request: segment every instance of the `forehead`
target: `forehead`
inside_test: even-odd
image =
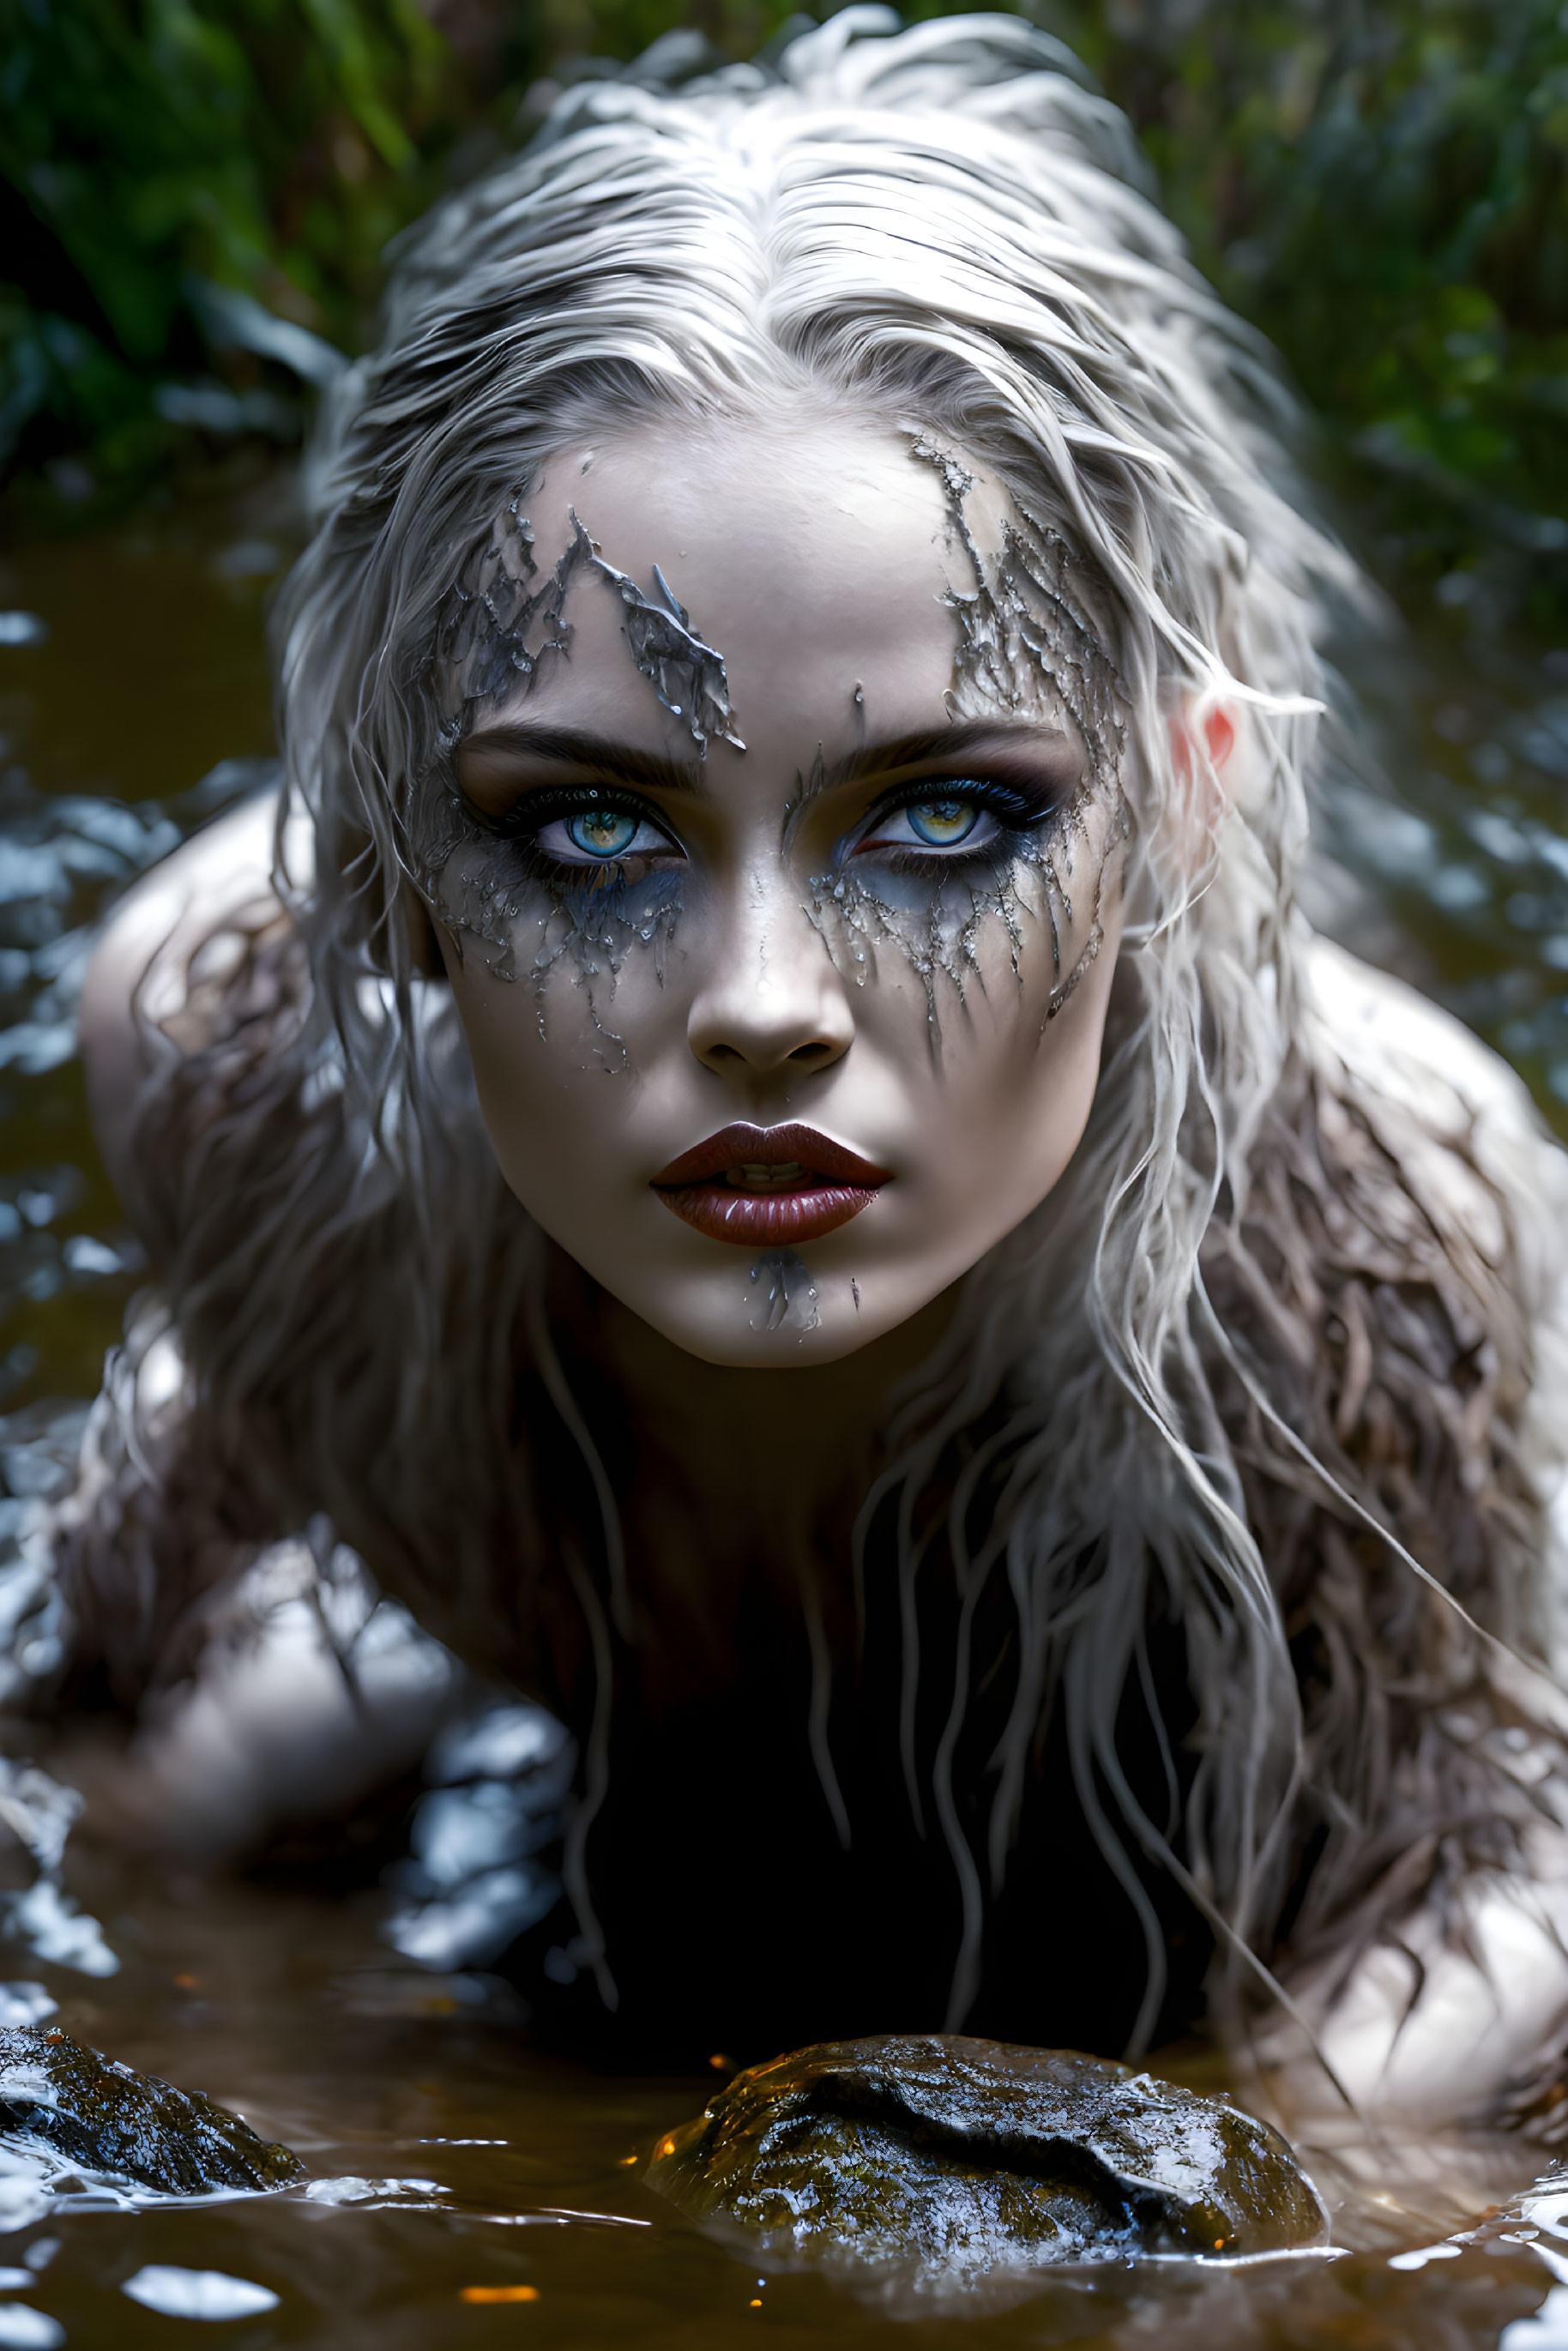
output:
[[[952,681],[957,631],[946,594],[973,589],[974,568],[955,537],[947,497],[938,471],[914,455],[909,437],[833,419],[821,424],[666,423],[560,451],[533,480],[518,509],[529,521],[539,575],[545,575],[570,546],[577,518],[606,561],[653,595],[655,566],[689,614],[691,629],[723,657],[739,733],[759,747],[763,736],[822,737],[874,710],[877,723],[937,724]],[[555,724],[612,724],[630,740],[680,733],[628,659],[622,601],[601,571],[580,566],[572,574],[563,614],[571,631],[570,658],[543,665],[526,695],[530,719]],[[976,504],[984,528],[984,486]]]

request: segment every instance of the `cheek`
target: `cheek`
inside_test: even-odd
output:
[[[1032,937],[1014,971],[1006,939],[988,946],[959,1002],[946,1003],[937,1031],[927,1033],[925,1001],[913,977],[905,988],[876,989],[862,1041],[875,1040],[883,1066],[901,1098],[900,1118],[913,1143],[914,1166],[903,1187],[908,1235],[941,1250],[962,1247],[972,1260],[1030,1214],[1057,1184],[1082,1139],[1094,1100],[1119,926],[1112,915],[1073,991],[1063,999],[1049,946]]]
[[[615,991],[622,970],[643,957],[660,973],[681,915],[684,886],[680,872],[643,863],[578,869],[570,887],[548,883],[529,869],[521,851],[506,841],[465,836],[444,848],[427,883],[431,911],[450,935],[444,951],[449,972],[455,971],[459,941],[464,970],[476,964],[505,981],[520,981],[536,998],[562,978],[580,984],[591,1014]]]
[[[473,1065],[485,1124],[505,1176],[525,1205],[535,1210],[586,1182],[601,1183],[614,1168],[633,1092],[644,1095],[646,1076],[665,1061],[678,1025],[674,1005],[645,955],[628,960],[612,987],[608,975],[590,980],[557,964],[539,983],[527,973],[513,980],[496,976],[466,946],[461,969],[446,952],[456,1006]]]

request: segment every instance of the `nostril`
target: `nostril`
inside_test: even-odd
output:
[[[799,1062],[809,1062],[816,1061],[831,1052],[833,1049],[826,1042],[819,1040],[794,1049],[788,1056],[789,1061]]]

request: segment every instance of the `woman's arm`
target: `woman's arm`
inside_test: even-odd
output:
[[[210,1036],[211,998],[237,958],[236,937],[255,935],[287,919],[273,882],[277,793],[271,789],[215,820],[142,878],[113,909],[89,964],[80,1005],[80,1035],[90,1114],[101,1155],[117,1187],[125,1193],[137,1103],[152,1070],[148,1022],[179,1050],[193,1050]],[[298,880],[308,842],[291,829],[288,846],[290,880]]]
[[[1385,1940],[1363,1957],[1339,1996],[1331,1999],[1330,1972],[1289,1985],[1299,2011],[1316,2040],[1313,2048],[1300,2026],[1281,2017],[1264,2033],[1260,2053],[1265,2085],[1290,2129],[1353,2122],[1336,2081],[1365,2116],[1394,2126],[1425,2129],[1490,2119],[1516,2087],[1568,2061],[1568,1835],[1542,1823],[1527,1875],[1483,1882],[1471,1894],[1464,1949],[1445,1939],[1430,1916],[1413,1920],[1397,1943]]]

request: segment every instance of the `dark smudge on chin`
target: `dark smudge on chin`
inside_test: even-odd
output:
[[[818,1290],[805,1266],[792,1249],[766,1251],[753,1263],[748,1278],[756,1291],[749,1320],[752,1330],[770,1332],[782,1329],[804,1332],[821,1328]]]

